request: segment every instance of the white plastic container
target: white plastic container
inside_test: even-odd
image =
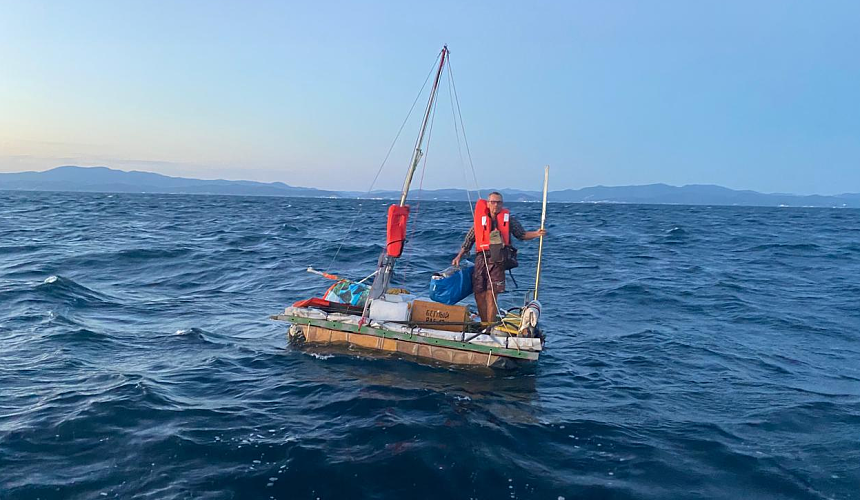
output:
[[[402,321],[404,322],[409,320],[411,303],[407,302],[392,302],[380,299],[376,299],[371,302],[369,309],[369,319],[376,321]]]
[[[384,294],[384,300],[391,303],[402,302],[412,302],[417,297],[413,294]]]

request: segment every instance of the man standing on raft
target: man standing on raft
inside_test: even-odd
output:
[[[466,235],[461,249],[451,264],[458,267],[462,257],[470,252],[473,244],[477,243],[475,262],[475,267],[472,276],[473,289],[479,314],[483,322],[494,321],[497,313],[495,296],[505,291],[505,270],[514,267],[511,263],[511,235],[523,241],[537,238],[546,235],[545,229],[534,231],[525,231],[521,224],[504,208],[502,195],[498,192],[491,192],[487,201],[480,199],[476,204],[473,226]]]

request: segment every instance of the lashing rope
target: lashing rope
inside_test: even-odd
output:
[[[406,117],[402,123],[384,158],[377,171],[375,176],[366,193],[369,194],[373,189],[401,134],[424,90],[442,54],[440,52],[430,69],[420,90],[412,104]],[[337,249],[327,269],[328,272],[334,264],[345,241],[353,229],[362,212],[364,203],[359,203],[359,208],[351,223],[350,228],[341,240]]]
[[[450,68],[450,54],[449,56],[449,64],[447,68],[449,98],[452,114],[458,151],[459,165],[463,174],[464,185],[466,189],[466,194],[470,209],[470,212],[474,212],[474,207],[471,198],[471,192],[468,185],[469,184],[467,172],[463,157],[462,148],[460,138],[460,132],[458,127],[456,111],[454,105],[454,93],[452,89],[452,76]]]
[[[452,88],[453,88],[456,105],[464,141],[476,188],[480,199],[482,196],[479,186],[469,145],[466,134],[464,122],[462,116],[461,109],[456,89],[456,85],[454,81],[450,55],[449,54],[448,63],[448,69]]]
[[[467,154],[472,175],[479,198],[481,198],[482,194],[479,186],[475,169],[465,129],[465,125],[462,116],[462,112],[455,84],[450,54],[449,53],[448,63],[449,93],[453,92],[452,113],[454,115],[454,108],[453,104],[456,103],[456,115],[454,116],[455,132],[457,131],[457,118],[459,118],[460,130],[463,136],[463,141],[466,147]],[[500,310],[491,275],[489,269],[489,264],[487,259],[486,252],[482,250],[488,282],[490,285],[490,291],[497,314]],[[468,187],[467,184],[466,189],[471,213],[469,214],[473,216],[474,212]],[[457,134],[458,149],[462,161],[462,154],[460,149],[459,132]],[[494,318],[490,318],[490,325],[492,325]],[[487,331],[490,332],[491,326],[488,326]]]
[[[433,108],[431,112],[426,146],[423,152],[423,164],[419,184],[418,195],[416,199],[416,205],[415,214],[411,223],[411,230],[409,240],[413,240],[416,231],[421,199],[423,195],[423,185],[430,148],[435,120],[436,107],[438,104],[438,99],[434,101]],[[409,266],[411,261],[404,258],[403,272],[404,280],[408,274]]]

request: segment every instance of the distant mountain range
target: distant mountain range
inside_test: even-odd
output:
[[[225,195],[399,199],[400,191],[373,191],[369,193],[352,191],[333,191],[291,186],[280,182],[266,183],[249,181],[205,180],[167,176],[155,173],[136,171],[127,172],[103,167],[62,166],[42,172],[0,173],[0,190],[55,191],[129,193],[218,194]],[[710,205],[781,206],[800,206],[860,208],[860,193],[830,196],[816,195],[769,194],[746,190],[735,190],[713,185],[687,185],[679,187],[662,184],[652,184],[637,186],[593,187],[548,192],[548,200],[554,202],[615,203]],[[464,189],[442,189],[438,190],[413,190],[409,197],[427,200],[464,201],[468,198]],[[541,192],[509,189],[499,189],[508,201],[536,202],[541,200]]]
[[[123,193],[166,193],[289,196],[338,197],[338,192],[290,186],[281,182],[265,183],[249,181],[205,180],[167,176],[155,173],[136,171],[124,171],[102,167],[63,166],[42,172],[0,173],[0,189],[8,190],[57,191]]]

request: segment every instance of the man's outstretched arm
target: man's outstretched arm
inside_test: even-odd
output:
[[[523,227],[515,217],[511,217],[510,222],[510,228],[511,234],[518,239],[525,241],[537,238],[541,236],[545,236],[547,234],[545,229],[541,229],[533,231],[525,231]]]
[[[539,229],[539,230],[523,232],[525,233],[521,239],[524,240],[529,240],[537,238],[541,236],[545,236],[548,232],[544,229]]]

